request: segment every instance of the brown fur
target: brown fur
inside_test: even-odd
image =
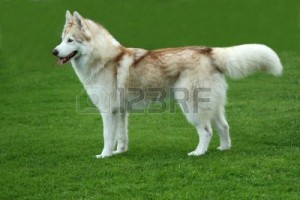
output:
[[[75,37],[75,38],[80,41],[84,41],[88,42],[92,39],[90,37],[85,34],[83,33],[85,32],[79,32],[73,36]],[[65,27],[63,34],[65,35],[69,33],[75,28],[75,29],[78,28],[74,22],[69,22]]]
[[[152,60],[158,60],[162,57],[167,54],[175,54],[188,50],[193,52],[194,53],[198,53],[204,55],[210,56],[212,52],[212,48],[204,47],[181,47],[177,48],[172,48],[160,49],[152,51],[149,51],[134,61],[133,66],[136,67],[139,63],[149,59]]]
[[[129,52],[125,49],[127,48],[120,47],[119,50],[120,52],[113,60],[114,63],[118,63],[118,66],[123,56],[127,53]]]
[[[72,22],[68,22],[70,23],[66,24],[64,30],[63,35],[65,35],[69,33],[75,26],[76,25]]]
[[[210,48],[202,47],[183,47],[181,48],[173,48],[161,49],[150,51],[143,50],[139,49],[133,49],[134,55],[134,60],[132,66],[131,75],[130,86],[134,87],[139,85],[145,87],[162,87],[166,86],[171,85],[176,82],[182,73],[183,73],[187,70],[196,70],[197,65],[190,63],[194,60],[200,64],[202,58],[204,57],[208,58],[212,50]]]

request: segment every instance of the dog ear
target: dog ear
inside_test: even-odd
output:
[[[82,16],[77,12],[76,11],[73,13],[74,19],[74,21],[77,26],[81,29],[85,28],[84,27],[84,20]]]
[[[66,13],[66,24],[71,23],[73,19],[73,18],[69,10],[67,10]]]

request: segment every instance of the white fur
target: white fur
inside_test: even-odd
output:
[[[57,46],[56,49],[59,50],[59,55],[57,56],[61,57],[65,57],[67,56],[72,52],[78,49],[77,45],[74,45],[74,42],[68,42],[68,37],[65,37],[60,45]]]
[[[280,60],[275,52],[270,48],[264,45],[258,44],[247,44],[243,45],[225,48],[215,48],[214,51],[216,55],[215,57],[215,61],[218,66],[223,66],[224,72],[232,78],[237,79],[245,77],[257,71],[265,71],[273,75],[277,76],[281,75],[282,71],[282,66]]]
[[[276,76],[281,74],[282,68],[279,58],[273,50],[264,45],[253,44],[224,48],[205,49],[198,47],[159,50],[151,52],[142,49],[124,48],[109,33],[106,29],[90,20],[83,19],[76,11],[72,16],[67,10],[65,29],[70,28],[69,32],[62,35],[62,43],[56,47],[60,56],[68,55],[74,50],[78,51],[78,55],[71,60],[72,66],[93,102],[101,112],[104,128],[103,132],[104,146],[102,153],[95,157],[103,158],[128,151],[127,115],[126,108],[122,103],[130,98],[128,92],[130,88],[141,88],[145,90],[153,88],[163,88],[167,90],[173,88],[175,97],[189,123],[196,127],[199,137],[199,141],[196,149],[187,155],[194,156],[204,155],[207,150],[212,136],[212,122],[217,126],[220,142],[219,150],[227,150],[231,148],[231,141],[229,133],[229,127],[225,117],[225,109],[227,85],[223,73],[227,74],[233,78],[242,78],[256,71],[266,71]],[[90,41],[76,41],[71,44],[67,42],[69,38],[78,37],[78,33],[91,38]],[[198,98],[210,99],[206,102],[197,102]],[[119,89],[124,91],[124,99],[120,98]],[[150,94],[147,90],[145,98],[149,100]],[[195,94],[198,89],[207,89]],[[76,27],[70,27],[71,23],[76,23]]]

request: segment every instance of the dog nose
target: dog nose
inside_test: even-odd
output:
[[[52,52],[52,53],[54,56],[58,56],[59,53],[58,50],[54,49]]]

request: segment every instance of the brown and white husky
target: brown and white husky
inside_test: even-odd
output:
[[[197,46],[154,50],[148,50],[137,48],[127,48],[123,46],[101,25],[83,17],[77,11],[72,14],[67,10],[65,24],[62,36],[62,42],[53,50],[53,54],[58,57],[59,65],[70,62],[92,101],[100,111],[103,119],[104,148],[97,158],[103,158],[128,151],[127,119],[131,106],[127,106],[128,101],[143,91],[143,102],[147,102],[156,95],[159,99],[165,91],[172,89],[174,96],[185,115],[189,123],[195,126],[199,136],[199,143],[195,150],[189,153],[190,156],[199,156],[205,154],[212,136],[212,122],[216,125],[220,140],[219,150],[227,150],[231,148],[231,143],[228,124],[225,118],[225,109],[227,85],[224,74],[235,79],[242,78],[257,71],[264,71],[277,76],[282,73],[282,66],[280,60],[275,52],[267,46],[259,44],[249,44],[224,48],[213,48]]]

